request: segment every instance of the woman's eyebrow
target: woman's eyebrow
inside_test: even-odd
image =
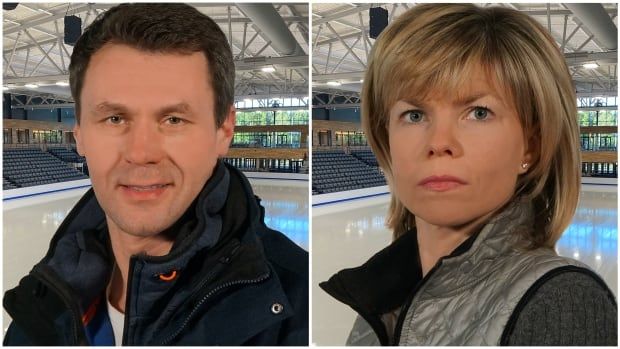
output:
[[[502,103],[503,103],[503,99],[500,98],[495,94],[491,92],[478,92],[480,93],[467,94],[460,96],[456,96],[458,97],[454,100],[453,104],[458,105],[466,105],[471,103],[484,97],[490,97]]]
[[[400,101],[411,105],[417,107],[423,108],[427,105],[424,102],[413,97],[407,97],[400,100]]]

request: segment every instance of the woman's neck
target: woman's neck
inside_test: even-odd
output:
[[[425,276],[435,265],[441,257],[447,256],[453,252],[456,248],[466,240],[485,222],[489,219],[493,212],[490,213],[460,226],[442,226],[431,224],[416,216],[415,218],[419,253],[422,269],[423,276]]]

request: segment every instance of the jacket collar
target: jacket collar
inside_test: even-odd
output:
[[[392,311],[402,306],[416,285],[423,280],[416,229],[413,229],[400,237],[359,267],[341,270],[327,281],[320,284],[321,288],[338,300],[350,306],[363,316],[378,316]],[[518,239],[521,230],[531,228],[533,221],[533,211],[530,203],[522,199],[517,199],[508,204],[483,227],[460,245],[448,256],[442,258],[441,268],[451,268],[460,273],[464,272],[478,261],[503,253],[514,246],[508,239]],[[440,292],[445,292],[456,286],[448,282],[435,284],[444,288]]]
[[[114,261],[106,225],[105,214],[98,202],[91,188],[80,200],[65,219],[53,238],[48,252],[40,264],[47,266],[65,282],[69,284],[77,299],[81,300],[80,305],[84,310],[98,297],[107,284]],[[143,267],[152,275],[167,274],[172,270],[183,268],[192,256],[201,249],[214,247],[216,243],[228,241],[232,232],[229,228],[225,233],[222,228],[222,218],[220,213],[224,207],[229,190],[230,172],[222,162],[218,162],[211,177],[183,216],[167,230],[176,235],[172,250],[168,255],[158,257],[141,255],[135,256],[144,263]],[[247,218],[243,215],[242,220]]]

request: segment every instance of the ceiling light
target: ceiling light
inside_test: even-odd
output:
[[[359,81],[360,83],[364,83],[362,82],[365,80],[361,79]]]
[[[37,88],[40,87],[36,84],[25,84],[24,86],[28,88]]]
[[[264,72],[271,73],[275,72],[276,69],[273,67],[263,67],[261,70]]]
[[[9,90],[9,87],[5,86],[3,86],[3,91]]]
[[[57,86],[69,86],[69,83],[64,81],[59,81],[55,83]]]
[[[328,80],[327,85],[334,86],[341,86],[341,83],[337,81],[329,81]]]
[[[594,69],[599,67],[600,66],[596,63],[585,63],[587,64],[583,64],[583,67],[587,69]]]

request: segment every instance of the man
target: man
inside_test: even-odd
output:
[[[226,37],[216,23],[190,6],[179,4],[125,4],[109,9],[88,28],[76,44],[71,58],[70,80],[77,120],[74,132],[79,153],[86,157],[93,186],[69,213],[52,240],[49,252],[17,286],[5,294],[4,305],[13,321],[4,339],[7,345],[308,345],[308,254],[278,232],[269,229],[263,222],[264,212],[244,175],[217,159],[227,153],[235,123],[234,96],[234,65]]]

